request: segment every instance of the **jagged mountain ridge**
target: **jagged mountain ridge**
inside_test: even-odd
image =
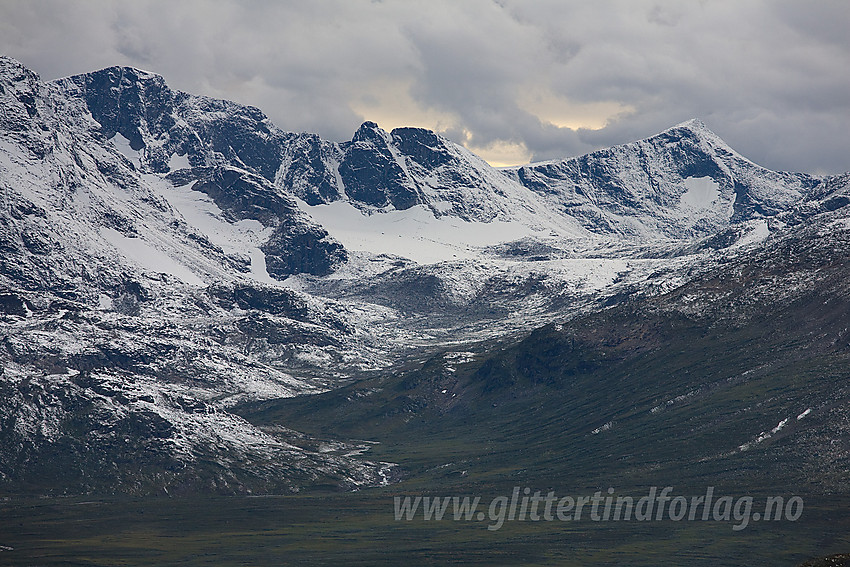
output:
[[[350,142],[339,143],[322,140],[315,135],[288,133],[277,128],[256,108],[171,90],[161,76],[126,67],[115,67],[54,82],[69,97],[82,99],[108,139],[120,133],[139,154],[141,170],[166,174],[174,156],[184,156],[193,168],[228,165],[250,171],[277,185],[281,192],[299,197],[311,205],[346,199],[365,211],[406,209],[419,204],[426,205],[436,215],[451,213],[466,220],[489,221],[498,218],[511,218],[517,209],[528,211],[526,215],[550,216],[532,196],[517,190],[483,160],[432,132],[417,128],[399,128],[388,134],[372,122],[363,123]]]
[[[129,68],[112,68],[45,84],[14,60],[1,59],[0,173],[5,207],[0,219],[3,388],[0,479],[6,486],[53,487],[58,491],[191,489],[212,486],[221,491],[294,490],[316,483],[351,488],[396,479],[393,466],[361,460],[343,443],[334,451],[317,451],[318,441],[288,430],[255,428],[230,411],[237,403],[319,392],[365,369],[387,368],[402,351],[407,357],[460,340],[481,340],[542,323],[553,311],[593,309],[632,295],[676,287],[702,259],[699,237],[724,236],[711,250],[728,248],[764,217],[790,226],[846,204],[847,179],[771,173],[738,158],[702,126],[687,123],[651,139],[563,162],[499,170],[431,131],[404,127],[388,133],[367,121],[348,143],[280,131],[257,109],[170,90],[161,77]],[[402,259],[369,254],[354,257],[307,215],[328,203],[349,203],[370,223],[380,215],[416,212],[415,222],[454,219],[462,229],[508,220],[545,231],[545,243],[531,238],[471,252],[468,259],[416,266]],[[626,244],[600,251],[596,239],[625,244],[630,235],[676,240],[692,247],[673,263],[669,247],[637,267],[611,256],[638,257]],[[317,285],[303,287],[326,297],[287,289],[279,282],[294,273]],[[681,209],[691,179],[703,208]],[[146,461],[140,472],[106,463],[129,463],[141,453]],[[712,181],[722,198],[700,200]],[[654,166],[636,170],[635,151]],[[80,472],[62,477],[50,462]],[[578,175],[587,187],[576,190],[571,175]],[[695,214],[708,214],[710,221],[694,225]]]
[[[8,58],[0,61],[4,96],[4,130],[8,132],[3,150],[4,177],[12,183],[5,188],[8,207],[13,201],[38,214],[18,214],[15,230],[26,236],[7,240],[32,244],[16,251],[31,259],[16,266],[40,265],[45,272],[55,271],[70,258],[86,257],[90,272],[109,273],[100,254],[105,240],[147,236],[147,241],[178,249],[196,276],[220,277],[234,270],[248,272],[246,256],[229,255],[189,225],[164,197],[160,181],[144,177],[104,136],[109,135],[78,100],[53,83],[41,83],[35,74]],[[188,175],[199,182],[196,189],[205,191],[232,221],[250,219],[260,223],[254,245],[263,249],[268,260],[266,268],[279,277],[302,271],[325,273],[345,258],[344,250],[299,210],[291,198],[277,194],[264,179],[224,163],[189,170]],[[74,254],[50,254],[51,242],[61,249],[63,242],[74,249]],[[77,265],[76,272],[70,268],[58,279],[80,277],[83,269]],[[38,256],[50,257],[50,262],[39,262]],[[99,229],[116,232],[104,236]],[[178,182],[185,185],[192,180],[183,178]],[[7,265],[6,274],[16,268]],[[302,260],[312,255],[312,262]]]
[[[225,164],[246,169],[273,183],[280,192],[298,197],[311,206],[345,200],[366,212],[408,209],[422,204],[436,216],[451,215],[470,221],[515,220],[573,235],[587,231],[598,234],[683,239],[707,236],[732,224],[773,216],[811,193],[823,180],[812,175],[771,172],[741,157],[697,119],[683,123],[648,139],[569,159],[496,170],[475,155],[435,133],[421,128],[397,128],[388,133],[372,122],[365,122],[348,142],[331,142],[312,134],[287,133],[274,126],[259,109],[171,90],[162,77],[132,68],[116,67],[56,81],[69,95],[82,98],[108,137],[120,132],[140,154],[142,169],[165,174],[172,156],[185,156],[193,167]]]

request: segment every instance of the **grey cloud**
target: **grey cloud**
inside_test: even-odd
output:
[[[284,1],[84,1],[69,3],[7,0],[0,5],[0,52],[11,55],[49,79],[117,64],[133,65],[163,74],[173,87],[259,106],[283,129],[314,132],[331,139],[347,139],[365,117],[354,109],[382,84],[409,85],[409,95],[419,107],[453,117],[453,124],[439,126],[453,139],[479,148],[498,141],[524,144],[536,160],[563,157],[651,135],[682,120],[698,116],[741,153],[773,169],[836,173],[850,169],[850,98],[850,42],[844,29],[847,10],[842,0],[801,3],[789,0],[740,2],[718,0],[690,3],[668,0],[606,0],[595,2],[552,0],[383,1],[351,0]],[[604,101],[630,110],[611,116],[604,129],[590,130],[555,126],[550,115],[532,113],[520,103],[524,90],[540,88],[580,105]]]

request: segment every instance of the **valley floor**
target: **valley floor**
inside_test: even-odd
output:
[[[753,565],[794,566],[810,558],[850,550],[850,528],[845,512],[848,501],[807,500],[805,514],[796,522],[760,523],[735,532],[724,522],[509,522],[499,531],[488,531],[484,523],[461,521],[394,521],[393,496],[405,493],[404,485],[355,493],[312,496],[94,500],[70,499],[11,500],[0,503],[0,565],[65,565],[108,566],[131,565],[236,565],[494,565],[579,566],[624,565],[639,566],[682,565],[715,567]]]

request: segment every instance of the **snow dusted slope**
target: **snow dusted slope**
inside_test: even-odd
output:
[[[35,266],[39,274],[20,274],[43,281],[46,276],[62,280],[83,279],[116,280],[124,267],[115,261],[116,252],[139,269],[169,274],[184,282],[197,285],[232,276],[234,268],[251,274],[251,253],[259,265],[258,248],[263,250],[268,271],[283,277],[297,272],[325,273],[345,258],[344,250],[300,212],[292,199],[277,194],[269,182],[244,170],[222,165],[185,170],[173,182],[179,186],[195,183],[194,189],[206,193],[218,206],[217,220],[230,224],[246,220],[259,222],[265,228],[256,232],[254,246],[242,254],[225,254],[220,246],[212,244],[203,233],[207,226],[192,226],[168,201],[180,189],[167,188],[159,178],[140,175],[133,163],[146,163],[145,151],[134,156],[132,133],[123,134],[106,130],[89,115],[88,108],[56,84],[41,84],[36,76],[11,60],[2,58],[4,136],[0,143],[0,157],[7,210],[15,204],[21,209],[9,229],[21,237],[9,239],[24,244],[16,250],[26,258],[9,268],[26,271]],[[183,200],[183,212],[196,221],[212,212],[189,211],[191,201]],[[245,248],[238,241],[228,248]]]
[[[0,251],[0,472],[0,490],[158,492],[169,488],[231,491],[292,490],[317,482],[349,487],[386,482],[392,467],[334,453],[319,454],[309,438],[291,431],[262,432],[229,411],[244,400],[284,397],[327,389],[328,380],[295,377],[298,368],[332,367],[338,371],[372,366],[381,360],[367,331],[355,328],[350,320],[362,321],[369,311],[280,288],[268,274],[283,277],[304,270],[319,273],[344,259],[344,250],[303,214],[292,199],[278,194],[270,182],[246,170],[224,164],[172,171],[172,177],[138,171],[148,160],[131,136],[103,128],[84,103],[57,84],[45,83],[14,60],[0,57]],[[185,165],[172,154],[168,163]]]
[[[732,224],[776,215],[806,197],[823,180],[806,174],[772,172],[756,165],[735,152],[698,120],[690,120],[648,139],[595,152],[579,157],[506,169],[505,173],[537,193],[558,210],[579,220],[585,227],[594,232],[639,236],[660,236],[682,239],[706,236]]]

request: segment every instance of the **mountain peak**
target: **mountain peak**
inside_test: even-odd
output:
[[[23,132],[29,130],[32,126],[31,121],[39,115],[40,81],[38,75],[13,58],[0,55],[0,110],[0,130]]]
[[[683,140],[688,139],[693,142],[713,148],[712,152],[719,151],[722,153],[738,155],[722,138],[715,133],[701,120],[697,118],[692,118],[664,130],[658,134],[643,141],[644,142],[651,142],[659,140],[670,140],[668,139]]]
[[[659,134],[666,135],[688,133],[700,138],[711,138],[717,140],[721,140],[703,121],[697,118],[693,118],[688,120],[684,121],[664,130]]]
[[[84,76],[97,77],[113,77],[117,85],[132,83],[148,84],[152,84],[159,88],[167,88],[167,84],[163,76],[155,73],[134,67],[128,66],[112,66],[90,73],[85,74]]]
[[[38,81],[39,77],[36,73],[28,68],[19,61],[9,56],[0,55],[0,79],[4,82],[18,82],[26,78]]]
[[[142,80],[158,79],[164,81],[164,79],[162,75],[132,66],[113,66],[102,69],[90,74],[94,74],[112,71],[123,75],[136,77]]]
[[[372,121],[364,121],[355,133],[352,139],[352,142],[380,142],[385,145],[389,143],[390,139],[389,134],[376,123]]]
[[[658,136],[673,136],[679,138],[683,136],[689,136],[708,143],[716,147],[722,147],[729,151],[733,151],[723,139],[715,133],[701,120],[697,118],[693,118],[675,125],[661,132]]]
[[[684,128],[692,130],[709,130],[704,122],[698,118],[692,118],[675,125],[671,129]]]

